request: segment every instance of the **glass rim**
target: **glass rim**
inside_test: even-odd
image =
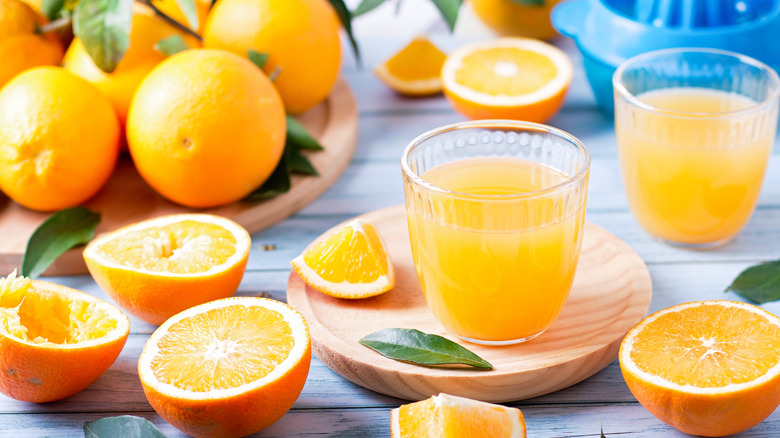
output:
[[[439,127],[428,131],[414,138],[405,148],[401,157],[401,165],[404,176],[416,185],[428,190],[452,197],[470,200],[497,201],[527,199],[539,197],[565,189],[582,181],[589,172],[591,161],[591,155],[589,151],[581,141],[572,135],[560,129],[539,123],[522,121],[498,119],[486,119],[460,122]],[[411,169],[409,163],[409,157],[412,152],[425,141],[443,133],[461,129],[498,128],[502,127],[525,132],[531,131],[551,133],[575,146],[584,159],[582,167],[572,176],[567,176],[565,181],[542,189],[520,193],[492,195],[467,193],[443,188],[427,181]]]
[[[631,104],[641,109],[658,113],[668,116],[680,118],[701,119],[706,117],[708,120],[746,115],[761,111],[777,103],[780,96],[780,77],[777,72],[766,64],[751,57],[739,53],[717,49],[690,47],[681,47],[649,51],[629,58],[620,64],[613,75],[612,82],[615,92]],[[674,110],[663,108],[648,104],[638,99],[636,95],[628,91],[622,80],[623,73],[636,62],[662,56],[685,53],[718,55],[726,57],[735,58],[740,62],[757,68],[767,73],[774,89],[766,98],[752,106],[743,109],[717,112],[699,112]]]

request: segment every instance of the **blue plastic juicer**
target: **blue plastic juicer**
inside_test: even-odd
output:
[[[675,47],[704,47],[732,51],[758,59],[776,70],[780,70],[780,0],[567,0],[557,5],[552,11],[551,20],[554,27],[561,33],[573,38],[582,54],[586,75],[600,107],[610,115],[614,109],[612,77],[618,65],[630,57],[653,50]]]

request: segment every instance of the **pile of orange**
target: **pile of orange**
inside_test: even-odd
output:
[[[155,0],[155,7],[200,33],[200,39],[171,25],[146,6],[135,2],[128,50],[111,73],[99,69],[78,37],[65,48],[54,32],[46,31],[43,16],[21,0],[0,0],[0,161],[0,190],[20,205],[39,211],[52,211],[82,204],[100,191],[114,169],[121,149],[127,149],[143,179],[165,198],[188,207],[207,208],[238,201],[263,184],[279,162],[286,141],[286,114],[300,114],[326,99],[339,74],[341,54],[339,17],[327,0],[221,0],[213,9],[209,0],[196,0],[197,23],[190,23],[173,0]],[[167,57],[157,46],[159,41],[178,35],[190,49]],[[268,55],[263,71],[248,59],[249,50]],[[279,74],[273,83],[266,74]]]

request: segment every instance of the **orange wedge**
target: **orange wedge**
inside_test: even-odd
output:
[[[511,119],[535,122],[543,122],[549,119],[560,109],[573,75],[573,67],[568,55],[556,47],[538,40],[523,38],[501,38],[464,46],[449,55],[442,69],[442,83],[445,94],[457,111],[472,119]]]
[[[129,333],[130,323],[126,315],[113,305],[77,290],[51,283],[16,276],[15,272],[4,278],[0,278],[0,392],[15,399],[32,402],[46,402],[63,399],[79,392],[95,381],[111,366],[122,350]]]
[[[659,419],[685,433],[704,436],[725,436],[746,430],[760,423],[780,405],[780,318],[758,307],[746,303],[726,301],[701,301],[677,305],[652,314],[631,330],[621,343],[619,358],[621,369],[628,387],[641,404]]]
[[[365,219],[351,221],[333,233],[324,240],[308,248],[291,262],[294,269],[308,285],[330,296],[354,299],[375,296],[390,290],[395,285],[394,272],[391,260],[385,248],[385,244],[373,225]]]
[[[442,67],[447,56],[424,36],[419,36],[385,62],[374,69],[374,74],[390,88],[403,95],[416,96],[431,95],[442,92],[441,75]]]
[[[307,324],[301,315],[286,304],[269,299],[252,297],[231,297],[196,306],[172,317],[155,331],[145,345],[138,362],[138,373],[147,399],[161,417],[185,433],[197,437],[237,437],[252,434],[274,423],[289,410],[301,392],[308,374],[311,358],[310,336]]]
[[[150,323],[158,325],[176,313],[198,304],[233,295],[239,286],[247,263],[251,240],[246,230],[229,219],[207,214],[181,214],[161,217],[133,224],[102,236],[89,243],[83,253],[89,272],[104,291],[125,310]]]
[[[391,438],[525,438],[527,433],[521,410],[445,394],[441,394],[425,400],[401,406],[391,411]]]

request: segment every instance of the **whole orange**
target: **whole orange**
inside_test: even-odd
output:
[[[286,120],[282,103],[276,90],[263,72],[247,59],[222,50],[192,49],[172,56],[155,68],[139,86],[130,107],[127,123],[127,135],[130,153],[141,176],[161,195],[182,205],[201,208],[217,206],[239,200],[261,185],[271,174],[281,158],[285,142]]]
[[[340,67],[341,49],[339,37],[340,24],[336,13],[326,0],[220,0],[211,11],[204,32],[204,47],[217,48],[231,51],[245,57],[249,49],[270,55],[263,69],[269,74],[280,67],[280,73],[274,84],[279,91],[287,111],[292,114],[298,114],[312,107],[326,98],[336,81]]]
[[[32,67],[46,65],[56,65],[61,61],[63,49],[56,35],[50,33],[42,36],[38,33],[38,27],[45,23],[45,19],[39,15],[28,5],[18,0],[0,0],[0,61],[0,88],[17,74]]]
[[[512,36],[520,36],[543,39],[550,39],[558,35],[551,23],[550,18],[551,9],[562,0],[544,0],[543,5],[530,5],[511,0],[471,0],[472,8],[481,21],[493,30],[501,35]]]
[[[185,38],[185,42],[191,47],[196,47],[200,44],[196,39],[183,33],[153,14],[147,7],[135,6],[129,48],[115,70],[111,73],[104,72],[94,63],[79,39],[75,38],[69,47],[63,60],[63,66],[68,70],[92,83],[102,92],[106,95],[111,102],[123,127],[132,97],[139,84],[153,68],[166,59],[166,55],[154,49],[155,44],[162,39],[175,35],[179,35]]]
[[[93,85],[60,67],[45,66],[29,69],[12,79],[0,92],[0,189],[16,202],[28,208],[43,211],[57,210],[81,204],[99,191],[113,171],[119,154],[119,123],[108,99]]]

